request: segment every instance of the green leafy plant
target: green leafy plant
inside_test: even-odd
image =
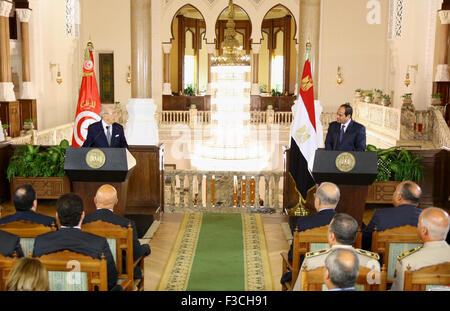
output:
[[[271,92],[272,96],[282,96],[282,94],[279,90],[278,92],[278,89],[272,89]]]
[[[7,170],[7,177],[10,182],[14,176],[27,177],[61,177],[65,176],[64,163],[66,149],[69,145],[68,141],[64,139],[56,146],[52,146],[43,151],[39,151],[40,147],[39,145],[35,146],[28,144],[25,146],[18,146],[14,154],[11,158]]]
[[[34,121],[35,120],[31,118],[30,119],[26,119],[25,118],[24,123],[33,123]]]
[[[2,124],[2,128],[4,129],[8,129],[9,127],[9,125],[7,124]]]
[[[381,149],[369,144],[366,149],[366,151],[373,151],[377,152],[377,157],[378,173],[376,181],[404,181],[409,180],[418,182],[422,180],[424,167],[422,163],[423,157],[415,155],[409,151],[403,148],[393,147],[386,149]]]
[[[387,94],[383,94],[382,97],[384,99],[390,99],[390,96]]]
[[[382,93],[382,90],[378,89],[374,89],[374,92],[377,93]]]
[[[265,93],[266,91],[266,86],[264,85],[260,85],[259,88],[260,93]]]
[[[404,93],[406,94],[402,95],[402,98],[407,99],[411,99],[412,93]]]
[[[436,99],[440,99],[441,98],[441,94],[439,93],[435,93],[437,94],[432,94],[432,98]]]
[[[356,92],[362,92],[362,90],[363,89],[359,88],[354,91]]]
[[[191,84],[190,84],[186,87],[188,88],[185,88],[183,92],[185,96],[195,96],[196,92],[196,88]]]
[[[373,95],[373,93],[369,92],[370,93],[366,93],[365,96],[368,97],[372,97]]]

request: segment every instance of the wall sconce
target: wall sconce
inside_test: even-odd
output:
[[[406,86],[407,87],[411,84],[410,75],[410,69],[415,69],[415,71],[418,71],[418,65],[408,65],[407,70],[407,71],[404,83]]]
[[[51,71],[53,67],[58,66],[58,69],[56,77],[56,82],[59,84],[61,84],[63,80],[62,77],[60,70],[60,65],[57,63],[50,63],[50,69]]]
[[[341,67],[339,66],[338,65],[337,74],[337,84],[340,85],[344,82],[343,81],[341,70]]]
[[[126,81],[127,83],[131,83],[131,66],[128,66],[128,71]]]

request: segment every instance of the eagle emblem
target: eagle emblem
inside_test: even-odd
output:
[[[304,143],[312,136],[307,132],[306,125],[296,131],[297,138],[298,138],[301,143]]]
[[[302,79],[301,84],[301,88],[303,92],[307,92],[313,86],[312,79],[310,76],[306,76],[306,77]]]

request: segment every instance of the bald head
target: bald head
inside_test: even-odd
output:
[[[441,241],[445,240],[449,230],[449,216],[447,212],[442,209],[434,207],[430,207],[422,211],[419,217],[418,226],[418,232],[421,238],[424,242],[437,241]]]
[[[407,204],[418,206],[421,197],[422,191],[419,185],[414,182],[410,181],[404,181],[397,186],[393,196],[393,203],[395,207],[400,205]]]
[[[326,271],[324,276],[326,285],[333,288],[345,288],[354,287],[356,282],[359,269],[359,260],[353,250],[347,249],[337,248],[330,252],[330,253],[325,260],[325,265]]]
[[[327,182],[322,182],[317,189],[315,196],[316,197],[315,204],[316,209],[319,211],[324,208],[336,208],[340,198],[340,191],[338,187],[333,183]]]
[[[108,184],[104,185],[102,185],[97,191],[94,201],[97,208],[109,209],[113,209],[114,206],[117,202],[118,201],[116,189],[112,186]]]

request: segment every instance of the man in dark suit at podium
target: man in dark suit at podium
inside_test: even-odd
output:
[[[364,151],[366,148],[366,131],[363,125],[352,120],[353,108],[348,104],[344,104],[339,107],[337,114],[337,121],[330,123],[325,142],[325,149],[328,150],[351,151]]]
[[[114,121],[116,114],[112,106],[103,105],[101,109],[100,113],[102,120],[91,124],[88,128],[88,132],[87,137],[82,147],[113,148],[128,148],[128,146],[124,133],[123,127],[119,124]]]

